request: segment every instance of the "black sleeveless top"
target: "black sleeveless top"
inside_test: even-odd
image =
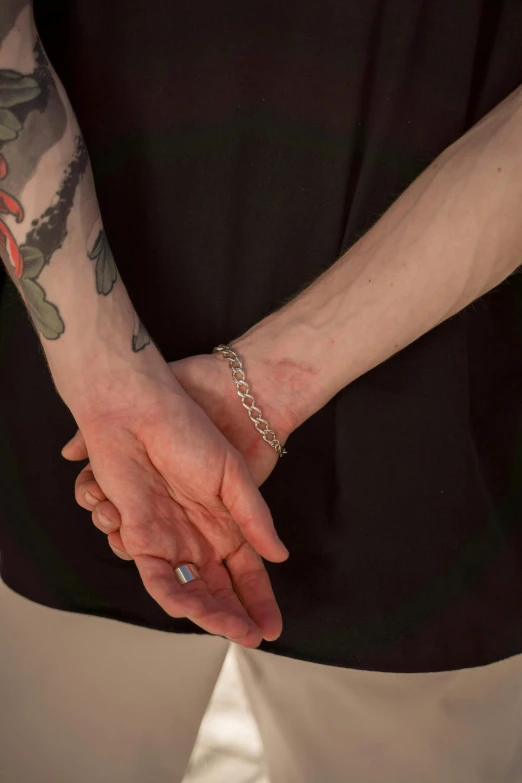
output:
[[[522,82],[522,1],[516,0],[266,0],[262,3],[226,0],[34,0],[42,40],[76,110],[91,156],[104,223],[122,276],[138,312],[168,361],[207,351],[246,330],[336,260],[377,219],[428,164]],[[340,666],[399,672],[445,670],[485,664],[522,652],[522,301],[518,275],[345,389],[290,437],[290,451],[261,488],[291,559],[268,568],[285,622],[281,638],[260,648],[286,656]],[[178,633],[202,633],[191,621],[170,619],[146,593],[133,564],[118,560],[72,496],[77,467],[62,460],[59,450],[76,429],[71,416],[55,392],[36,337],[10,283],[4,283],[0,311],[0,548],[2,577],[14,590],[41,604]]]

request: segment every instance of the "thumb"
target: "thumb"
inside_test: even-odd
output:
[[[242,458],[239,458],[231,470],[225,474],[222,483],[222,500],[247,541],[255,550],[262,557],[271,562],[283,562],[290,556],[286,547],[277,535],[269,508],[254,482]]]
[[[64,458],[73,461],[83,460],[88,458],[88,453],[84,438],[80,430],[78,430],[71,440],[63,448],[61,453]]]

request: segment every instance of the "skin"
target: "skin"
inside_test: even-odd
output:
[[[81,429],[99,489],[119,511],[121,544],[133,559],[147,591],[171,617],[188,617],[210,633],[222,635],[250,648],[259,644],[262,637],[273,639],[281,632],[281,617],[262,558],[282,563],[289,555],[275,533],[272,517],[241,455],[183,388],[141,325],[114,263],[103,229],[87,150],[70,103],[40,44],[28,2],[14,1],[0,5],[0,129],[2,133],[0,148],[0,257],[32,316],[57,390]],[[195,562],[203,577],[193,585],[179,586],[173,568],[185,561]]]
[[[56,388],[80,428],[100,498],[107,498],[96,513],[118,513],[117,542],[138,567],[145,588],[168,615],[188,617],[205,629],[252,646],[280,634],[281,620],[261,558],[282,563],[289,555],[276,536],[270,512],[256,486],[269,474],[275,456],[253,428],[242,407],[220,380],[227,369],[216,357],[192,358],[173,372],[152,342],[136,351],[139,320],[122,281],[113,268],[95,278],[99,263],[108,264],[109,253],[95,254],[90,236],[101,220],[90,166],[83,152],[81,134],[62,86],[50,67],[37,96],[23,98],[13,109],[22,131],[0,149],[7,168],[1,220],[5,241],[0,253],[34,320]],[[355,245],[293,300],[231,343],[245,363],[247,377],[257,401],[281,441],[347,385],[500,283],[520,265],[522,254],[522,91],[520,87],[435,160]],[[11,0],[0,8],[0,75],[6,83],[14,71],[20,79],[35,78],[38,39],[28,2]],[[181,562],[195,562],[204,578],[180,587],[172,569]],[[45,264],[26,280],[29,258],[18,258],[14,252],[30,239],[32,261],[39,254]],[[39,139],[45,139],[41,158],[16,171],[28,159],[21,150],[38,150]],[[206,387],[203,370],[215,360],[215,383]],[[29,100],[43,100],[36,125]]]
[[[522,222],[519,217],[522,194],[522,86],[505,99],[469,131],[448,148],[418,177],[371,229],[330,268],[284,307],[273,313],[231,343],[244,362],[247,378],[258,404],[282,441],[350,382],[388,358],[505,280],[522,263]],[[276,457],[256,433],[233,392],[232,378],[225,378],[212,356],[188,358],[171,366],[179,384],[199,403],[241,453],[256,483],[260,485],[274,466]],[[111,518],[110,542],[132,557],[119,527],[118,506],[103,502],[93,514],[101,530],[99,510]],[[84,505],[86,487],[99,498],[104,497],[88,469],[77,483],[77,498]],[[81,437],[64,452],[69,457],[85,457],[91,450],[82,445]]]
[[[76,482],[75,493],[78,504],[92,512],[93,524],[108,536],[109,544],[116,555],[124,559],[135,561],[145,581],[162,578],[166,572],[156,568],[157,578],[152,575],[155,564],[152,559],[136,556],[137,534],[140,540],[138,548],[145,546],[141,537],[146,536],[146,545],[153,554],[169,561],[197,563],[206,587],[199,579],[175,590],[178,596],[206,596],[206,590],[218,592],[233,612],[241,600],[256,626],[250,628],[246,637],[238,641],[244,646],[257,646],[261,639],[258,627],[265,639],[276,639],[282,631],[282,619],[262,560],[238,526],[231,524],[230,515],[218,504],[210,524],[198,514],[176,514],[174,550],[169,520],[172,516],[170,487],[166,484],[157,491],[166,493],[166,511],[156,504],[150,518],[144,520],[142,512],[131,526],[122,525],[121,507],[110,502],[95,478],[93,465],[90,461],[81,471]],[[239,403],[227,361],[215,356],[201,355],[171,363],[170,367],[179,384],[201,408],[243,458],[247,469],[257,487],[264,482],[275,466],[279,458],[275,450],[263,441]],[[193,506],[197,512],[202,499],[208,496],[207,504],[214,503],[219,490],[208,485],[209,466],[215,474],[216,462],[223,458],[219,442],[213,450],[208,451],[208,437],[201,451],[201,460],[193,466],[200,481],[197,495],[193,495],[192,482],[185,488],[184,507]],[[89,451],[82,433],[78,431],[76,435],[62,450],[63,457],[72,460],[88,459]],[[177,408],[184,428],[184,441],[178,444],[182,452],[198,434],[197,416],[190,418],[186,412]],[[277,423],[279,438],[286,441],[285,423],[279,420],[275,411],[271,411],[271,422]],[[185,467],[184,460],[177,465],[174,493],[178,492]],[[228,503],[241,503],[241,493],[235,493],[236,480],[232,479],[230,490],[233,497]],[[201,616],[189,617],[211,632],[214,625]],[[134,481],[140,486],[143,482],[142,471],[147,469],[146,460],[136,465],[141,476]],[[131,482],[126,508],[132,509],[134,505],[134,487]],[[264,544],[257,537],[257,523],[250,533],[259,550]],[[220,562],[224,558],[236,592],[223,572]],[[151,434],[157,435],[160,429],[152,418],[149,424]],[[117,451],[122,446],[117,442],[114,446]],[[130,421],[136,416],[133,409]],[[234,506],[235,518],[239,513]],[[102,421],[100,429],[106,431]]]

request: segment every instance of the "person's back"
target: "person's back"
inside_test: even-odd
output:
[[[522,258],[513,182],[521,162],[494,158],[494,173],[511,184],[488,185],[475,173],[472,152],[488,148],[486,131],[500,144],[494,120],[466,146],[460,138],[522,83],[522,4],[515,2],[323,2],[250,4],[145,0],[35,1],[36,23],[46,52],[65,87],[86,141],[75,135],[68,102],[51,78],[42,49],[22,44],[27,3],[11,0],[0,13],[0,154],[6,163],[0,221],[8,271],[0,297],[0,470],[4,478],[0,514],[0,574],[11,589],[45,607],[110,619],[203,642],[209,634],[237,637],[239,625],[206,624],[186,597],[198,582],[207,584],[211,598],[228,590],[227,623],[247,622],[248,645],[291,662],[329,667],[341,677],[349,670],[425,675],[496,664],[522,652],[522,572],[518,522],[522,493],[518,446],[522,404],[522,340],[519,275],[510,276]],[[212,489],[222,450],[238,459],[239,492],[229,474],[226,507],[235,526],[226,543],[193,544],[193,527],[178,534],[176,556],[167,557],[147,530],[130,541],[129,528],[169,515],[141,489],[144,476],[180,476],[201,442],[190,478],[165,479],[165,493],[190,517],[194,507],[215,508],[197,493]],[[157,564],[228,562],[229,572],[244,567],[226,560],[249,544],[248,569],[263,571],[265,616],[253,591],[239,602],[225,568],[213,585],[203,576],[175,593],[186,609],[169,604]],[[75,430],[68,407],[85,437],[94,472],[87,480],[113,516],[110,542],[137,564],[118,561],[73,497],[75,470],[59,453]],[[241,406],[226,361],[205,354],[229,339],[243,362],[256,402],[290,453],[282,460],[264,443]],[[165,451],[155,459],[147,444],[127,475],[117,460],[127,447],[112,416],[94,434],[91,422],[128,394],[126,413],[156,446],[165,420]],[[162,410],[153,427],[141,419],[139,393],[148,401],[160,385],[195,401],[206,414]],[[16,288],[22,293],[42,340],[59,396]],[[419,781],[419,768],[396,768],[388,780]],[[103,225],[92,193],[86,148],[91,158]],[[271,520],[264,499],[291,558],[271,538]],[[259,556],[263,557],[283,619],[278,615]],[[228,439],[216,445],[217,434],[206,430],[207,416]],[[472,780],[450,769],[446,781]],[[174,471],[168,444],[179,445]],[[169,381],[165,361],[179,360]],[[461,153],[460,176],[450,165]],[[512,123],[505,108],[497,123]],[[26,212],[17,225],[16,203]]]

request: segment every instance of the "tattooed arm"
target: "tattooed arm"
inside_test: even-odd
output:
[[[11,0],[0,14],[2,39],[0,53],[0,251],[10,275],[18,287],[41,338],[59,391],[65,399],[71,394],[77,395],[83,380],[82,366],[95,361],[101,350],[109,349],[132,363],[129,353],[141,351],[150,342],[131,305],[123,284],[117,280],[117,270],[101,223],[87,151],[69,102],[46,57],[33,25],[30,5],[20,0]],[[75,389],[69,388],[74,378]]]
[[[121,514],[121,541],[137,565],[147,590],[171,616],[187,616],[209,632],[242,639],[244,646],[256,646],[262,637],[275,638],[281,631],[281,618],[260,555],[275,561],[286,559],[286,550],[276,537],[271,516],[241,457],[179,384],[140,324],[117,270],[102,227],[87,151],[68,99],[45,56],[33,22],[31,4],[22,0],[1,0],[0,23],[0,253],[9,274],[19,290],[39,334],[58,391],[83,431],[94,474],[101,488]],[[202,579],[182,588],[174,579],[173,566],[190,561],[200,569]],[[95,509],[97,522],[103,509],[103,503]]]

